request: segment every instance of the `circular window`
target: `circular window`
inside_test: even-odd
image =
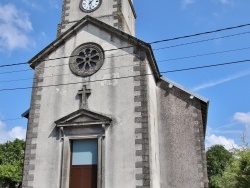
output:
[[[89,76],[93,74],[99,70],[102,66],[104,61],[104,53],[103,49],[99,45],[92,43],[86,43],[82,45],[81,45],[74,50],[72,54],[70,59],[69,66],[72,72],[77,75],[80,76],[84,77]]]

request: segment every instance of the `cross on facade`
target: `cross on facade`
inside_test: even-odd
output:
[[[87,99],[90,94],[91,94],[91,90],[86,88],[88,87],[85,85],[83,85],[82,89],[78,91],[78,95],[80,96],[80,109],[84,109],[88,108],[88,106]]]

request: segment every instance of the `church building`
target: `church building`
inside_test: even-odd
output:
[[[161,76],[151,46],[135,37],[135,25],[136,13],[132,0],[63,0],[62,19],[58,27],[57,38],[28,62],[30,66],[34,71],[34,75],[30,109],[24,116],[28,118],[22,188],[208,188],[208,183],[204,139],[206,130],[207,114],[209,101],[203,98],[166,78]]]

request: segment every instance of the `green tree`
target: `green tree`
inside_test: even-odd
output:
[[[212,188],[220,188],[220,186],[221,178],[226,168],[231,162],[233,158],[233,157],[232,153],[231,153],[222,146],[220,145],[214,145],[208,149],[206,153],[208,169],[209,187]]]
[[[237,187],[245,188],[249,188],[250,186],[250,149],[247,149],[243,151],[240,151],[239,156],[239,158],[236,158],[237,163],[237,167],[238,166],[236,171],[237,177]]]
[[[21,187],[22,175],[24,153],[24,150],[25,142],[21,140],[17,139],[12,142],[8,142],[3,144],[0,144],[0,185],[4,188],[6,187],[11,188]]]
[[[218,187],[223,188],[237,188],[237,179],[236,181],[237,174],[235,170],[237,167],[236,161],[234,159],[231,164],[230,164],[226,167],[225,171],[218,181]]]
[[[220,182],[220,187],[223,188],[250,188],[250,149],[244,148],[246,149],[238,149],[234,151],[234,157],[232,163],[228,165],[224,172]]]

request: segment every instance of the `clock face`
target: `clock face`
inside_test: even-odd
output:
[[[87,12],[91,12],[97,9],[101,4],[102,0],[82,0],[80,4],[80,7],[82,11]]]

